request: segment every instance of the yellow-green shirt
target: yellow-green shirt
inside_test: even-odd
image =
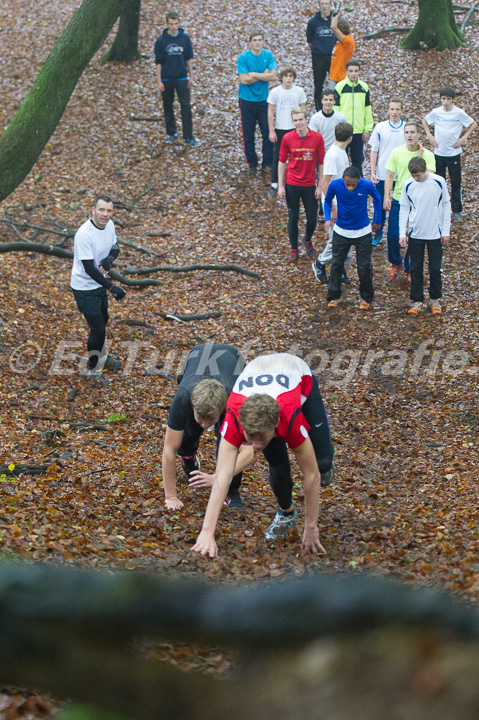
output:
[[[403,185],[406,180],[411,176],[408,166],[409,161],[414,157],[418,156],[419,151],[411,151],[407,149],[407,143],[393,149],[390,154],[386,164],[386,169],[398,174],[397,175],[393,194],[393,198],[399,202]],[[427,169],[435,173],[436,165],[434,154],[430,151],[424,148],[422,157],[425,160]]]

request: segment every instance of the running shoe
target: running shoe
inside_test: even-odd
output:
[[[190,474],[194,471],[199,471],[201,468],[200,462],[195,454],[191,456],[182,456],[181,458],[182,468],[185,475],[188,480],[190,479]]]
[[[430,304],[431,312],[432,314],[437,315],[441,314],[442,311],[441,306],[439,300],[435,299],[436,300],[431,300]]]
[[[362,299],[361,298],[359,306],[359,310],[363,311],[371,309],[370,308],[370,303],[369,303]]]
[[[419,313],[423,306],[422,302],[414,302],[411,306],[408,311],[408,314],[415,315]]]
[[[233,490],[228,492],[224,502],[224,505],[233,510],[241,510],[246,509],[246,505],[242,499],[241,495],[239,490]]]
[[[281,510],[278,510],[273,521],[264,534],[265,538],[272,541],[278,537],[283,537],[288,536],[289,532],[295,528],[298,518],[296,510],[294,510],[293,515],[285,516]]]
[[[292,249],[289,261],[291,263],[296,263],[298,262],[299,252],[300,251]]]
[[[397,279],[401,265],[392,265],[388,279],[389,282],[393,282]]]
[[[303,238],[303,242],[305,246],[306,250],[307,256],[311,258],[316,258],[316,251],[315,251],[313,246],[312,241],[307,241]]]
[[[107,358],[105,362],[103,368],[109,370],[116,371],[120,369],[122,364],[121,360],[118,359],[111,356],[107,356]]]
[[[321,473],[321,487],[328,487],[331,483],[333,479],[334,473],[334,464],[332,464],[331,468],[327,471]]]
[[[326,271],[326,266],[318,260],[312,263],[312,267],[316,280],[323,283],[328,283],[328,279]]]

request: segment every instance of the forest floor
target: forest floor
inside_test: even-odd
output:
[[[107,569],[120,568],[203,575],[220,582],[252,582],[314,573],[366,569],[416,583],[438,585],[476,602],[479,597],[479,522],[477,474],[478,281],[479,133],[471,139],[464,153],[464,223],[454,225],[443,265],[444,309],[442,316],[408,316],[408,284],[404,278],[389,284],[385,244],[373,250],[376,298],[371,312],[359,314],[356,270],[339,306],[334,312],[326,308],[326,287],[316,282],[305,254],[295,268],[289,265],[285,204],[267,198],[268,175],[249,176],[243,154],[237,100],[236,57],[247,46],[250,26],[262,27],[279,66],[293,64],[312,108],[313,86],[304,26],[316,8],[303,0],[259,0],[245,13],[241,0],[194,0],[179,9],[196,51],[193,102],[195,136],[204,144],[197,150],[166,146],[162,112],[155,81],[153,43],[163,27],[165,5],[143,0],[139,62],[100,65],[101,54],[112,44],[113,33],[82,76],[58,128],[26,181],[0,206],[0,220],[25,221],[51,230],[76,229],[90,214],[91,200],[100,191],[115,199],[118,237],[156,252],[152,256],[124,246],[117,268],[230,262],[258,273],[259,279],[231,272],[158,273],[161,286],[128,290],[121,305],[110,301],[109,351],[123,360],[123,372],[109,375],[111,386],[93,384],[79,375],[77,354],[84,353],[87,330],[69,289],[70,261],[33,254],[3,254],[0,272],[0,464],[52,464],[42,476],[5,475],[0,478],[0,556]],[[327,556],[302,555],[299,536],[272,545],[262,536],[276,509],[263,458],[258,455],[243,484],[246,512],[224,511],[218,525],[219,562],[198,556],[190,550],[201,527],[209,492],[180,489],[185,508],[173,514],[164,508],[161,484],[161,451],[166,418],[177,383],[156,373],[176,375],[189,348],[210,341],[232,343],[249,359],[266,352],[292,352],[307,360],[318,374],[336,449],[336,475],[332,486],[321,492],[320,533]],[[393,33],[373,41],[362,38],[368,32],[392,25],[414,25],[416,9],[408,5],[354,0],[347,9],[365,81],[370,85],[375,121],[384,120],[390,95],[403,97],[406,117],[418,120],[439,103],[439,88],[449,84],[462,94],[456,102],[473,116],[477,105],[478,29],[468,27],[465,47],[456,51],[404,52],[398,47],[403,34]],[[8,123],[31,86],[40,66],[79,3],[12,0],[0,9],[3,46],[0,91],[3,126]],[[57,244],[62,236],[0,222],[0,243],[22,238]],[[163,319],[159,313],[195,314],[221,312],[221,317],[186,323]],[[201,445],[202,467],[214,469],[214,435],[205,435]],[[302,515],[302,478],[295,468],[297,507]],[[314,245],[324,245],[324,228],[318,224]]]

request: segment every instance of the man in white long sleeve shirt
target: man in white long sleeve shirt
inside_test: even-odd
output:
[[[424,301],[424,256],[426,245],[428,250],[430,285],[429,289],[431,312],[435,314],[441,314],[441,306],[439,301],[442,296],[442,275],[441,270],[443,249],[449,242],[451,218],[451,205],[445,179],[428,171],[423,157],[413,157],[407,165],[412,178],[404,182],[400,200],[399,226],[400,232],[400,246],[409,247],[411,282],[410,297],[412,304],[408,312],[415,315],[422,309]],[[408,238],[405,232],[408,226]]]

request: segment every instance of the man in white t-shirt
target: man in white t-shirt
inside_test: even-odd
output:
[[[461,171],[461,159],[462,147],[478,125],[464,110],[454,105],[453,101],[456,94],[452,88],[446,87],[441,89],[440,94],[441,106],[434,109],[422,120],[422,124],[429,140],[434,149],[437,174],[446,179],[446,170],[449,170],[449,176],[451,184],[451,202],[454,221],[462,222]],[[434,136],[430,130],[430,125],[434,126]],[[467,128],[466,132],[461,135],[463,128]]]
[[[430,282],[429,288],[431,312],[436,315],[441,314],[440,298],[442,297],[442,273],[441,269],[443,246],[447,246],[450,238],[451,206],[445,180],[443,177],[427,171],[426,162],[422,157],[414,157],[407,163],[411,178],[404,183],[401,194],[399,219],[400,245],[409,248],[411,280],[410,298],[413,302],[407,313],[414,315],[418,314],[424,302],[424,289],[423,284],[425,247],[427,246]],[[408,238],[405,234],[408,225]]]
[[[294,84],[296,77],[296,72],[292,66],[285,66],[280,71],[279,76],[280,84],[270,91],[267,99],[268,109],[269,140],[274,144],[271,183],[267,196],[271,198],[277,196],[278,182],[278,170],[279,152],[282,139],[286,133],[294,129],[294,125],[291,118],[291,111],[295,108],[300,107],[306,109],[306,94],[302,88]]]
[[[335,131],[335,127],[340,123],[347,122],[346,117],[341,113],[333,109],[335,101],[334,89],[327,88],[323,90],[321,100],[322,110],[311,116],[309,123],[309,129],[322,133],[326,152],[336,142]]]
[[[106,326],[109,321],[107,290],[118,300],[122,300],[126,293],[122,288],[113,284],[106,276],[119,252],[119,247],[114,225],[111,219],[113,214],[113,202],[108,195],[98,195],[91,209],[92,217],[81,225],[74,236],[74,257],[71,275],[71,286],[80,312],[84,315],[90,330],[87,346],[88,354],[88,376],[102,380],[101,372],[103,368],[115,370],[119,369],[121,362],[107,355],[105,350]]]
[[[404,144],[404,120],[402,119],[403,103],[401,99],[394,97],[388,102],[388,120],[383,121],[376,124],[372,132],[369,142],[371,149],[370,158],[371,180],[375,185],[381,197],[381,203],[384,199],[384,185],[387,175],[386,163],[392,150],[400,145]],[[373,236],[372,245],[375,246],[379,245],[381,241],[386,217],[386,211],[383,207],[381,221],[381,229]]]
[[[349,160],[346,152],[346,148],[351,141],[353,133],[353,126],[346,122],[341,122],[334,127],[336,140],[326,153],[323,166],[322,193],[323,202],[329,186],[330,182],[342,177],[345,169],[349,166]],[[328,279],[325,267],[330,265],[333,257],[332,252],[332,244],[333,230],[331,226],[328,231],[328,241],[325,248],[316,261],[312,263],[313,271],[317,281],[327,283]],[[352,249],[351,247],[345,262],[345,268],[350,266],[352,258]],[[342,282],[346,284],[351,284],[345,269],[342,278]],[[336,204],[333,200],[332,219],[336,220]]]

